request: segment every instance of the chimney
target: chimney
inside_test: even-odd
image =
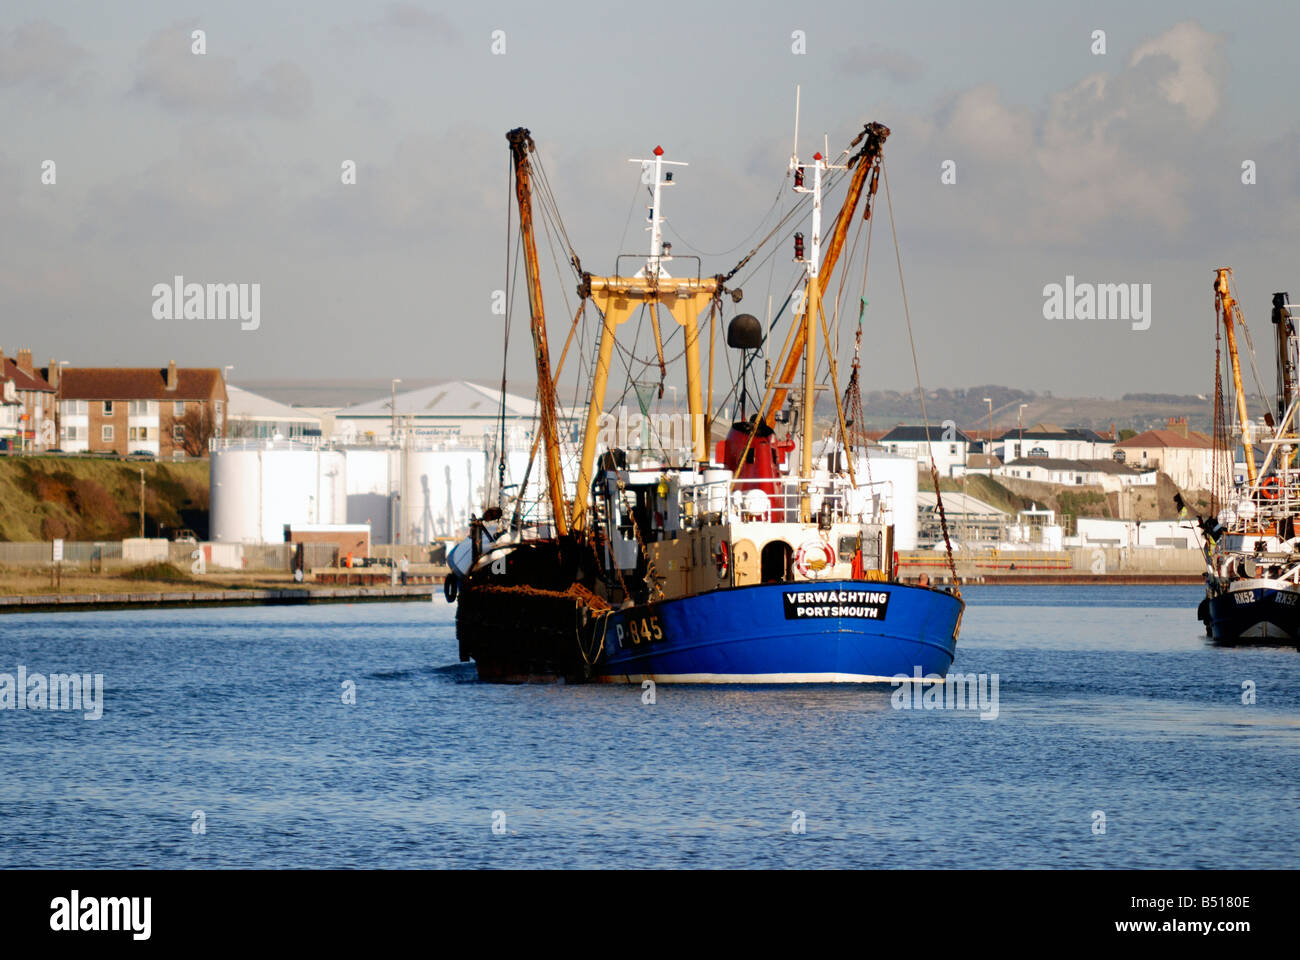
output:
[[[32,362],[31,349],[19,349],[16,362],[19,369],[26,374],[30,376],[34,376],[34,370]]]
[[[46,379],[50,386],[57,391],[59,387],[61,369],[58,364],[55,358],[50,358]]]
[[[166,376],[166,391],[175,391],[178,387],[177,369],[174,361],[169,361]]]

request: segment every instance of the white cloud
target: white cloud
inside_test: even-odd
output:
[[[1170,102],[1182,107],[1196,128],[1202,128],[1217,111],[1220,104],[1224,65],[1220,50],[1223,38],[1206,30],[1194,21],[1183,21],[1159,36],[1140,45],[1130,57],[1130,67],[1135,67],[1150,57],[1166,57],[1174,63],[1174,69],[1159,80],[1160,93]]]
[[[86,80],[84,69],[90,58],[88,51],[73,42],[64,29],[45,20],[34,20],[0,32],[0,86],[19,86],[32,87],[58,93],[67,93],[83,86]]]
[[[155,101],[165,108],[179,112],[230,113],[239,112],[264,112],[282,118],[299,116],[307,112],[312,102],[312,88],[306,74],[295,64],[283,60],[263,69],[253,80],[245,80],[237,59],[211,51],[197,56],[191,49],[191,25],[179,22],[151,36],[138,56],[132,94]]]

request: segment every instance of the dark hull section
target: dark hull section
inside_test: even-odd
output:
[[[458,600],[457,623],[461,660],[473,659],[482,680],[511,683],[567,681],[582,682],[592,678],[592,670],[583,653],[594,645],[598,651],[600,642],[594,621],[598,618],[579,597],[560,593],[550,594],[506,588],[483,587],[463,591]]]
[[[475,660],[480,679],[507,683],[568,681],[580,682],[591,678],[592,672],[584,654],[583,641],[595,636],[596,649],[600,644],[595,621],[601,615],[592,608],[604,605],[580,585],[585,573],[582,548],[571,540],[531,542],[512,549],[497,562],[475,571],[460,587],[457,605],[457,631],[461,661]]]
[[[1255,586],[1247,589],[1237,589],[1208,598],[1201,605],[1200,613],[1211,638],[1218,643],[1236,645],[1240,644],[1295,645],[1300,639],[1300,594],[1294,590],[1280,589],[1268,586]]]

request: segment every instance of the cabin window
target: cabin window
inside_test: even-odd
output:
[[[859,537],[841,537],[839,540],[838,551],[839,559],[843,562],[851,562],[857,552],[859,543]]]

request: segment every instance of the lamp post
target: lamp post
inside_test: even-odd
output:
[[[391,434],[390,439],[395,441],[397,434],[397,416],[395,402],[395,386],[403,381],[399,378],[393,378],[391,382],[391,393],[390,408],[392,416]]]
[[[1019,444],[1017,454],[1017,459],[1024,457],[1023,449],[1023,411],[1028,404],[1026,403],[1021,403],[1018,410]]]
[[[993,470],[991,462],[991,453],[993,441],[993,403],[991,398],[984,398],[984,400],[989,406],[990,427],[989,444],[985,451],[986,459],[986,464],[988,468],[988,474],[991,479],[993,474]]]

